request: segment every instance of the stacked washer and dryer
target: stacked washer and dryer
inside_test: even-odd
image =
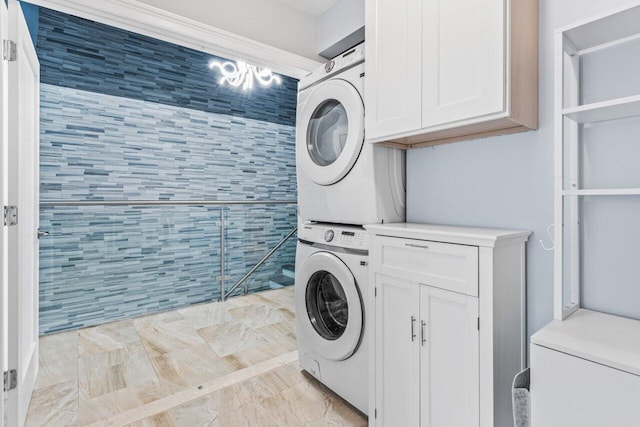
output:
[[[330,61],[299,82],[296,139],[299,226],[295,273],[296,325],[300,366],[362,412],[368,413],[368,339],[365,330],[369,321],[365,305],[370,288],[368,281],[368,236],[362,225],[405,221],[405,151],[364,142],[364,45],[360,44]]]

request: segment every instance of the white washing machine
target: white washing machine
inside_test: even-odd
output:
[[[364,45],[361,44],[330,61],[300,81],[299,86],[296,131],[296,154],[299,213],[303,221],[311,221],[362,225],[372,223],[400,222],[405,220],[405,150],[364,143]]]
[[[365,331],[368,321],[364,306],[368,292],[368,235],[362,227],[319,224],[304,224],[299,228],[296,258],[295,287],[296,313],[296,327],[300,366],[349,403],[364,413],[368,413],[368,340]]]

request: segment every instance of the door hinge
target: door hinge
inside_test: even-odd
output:
[[[15,206],[4,206],[4,225],[7,226],[14,226],[18,224],[18,208]]]
[[[377,297],[377,287],[374,287],[374,297]]]
[[[479,332],[480,328],[480,320],[478,316],[477,321],[477,329]]]
[[[3,376],[4,380],[4,391],[6,392],[15,389],[17,386],[17,370],[13,369],[12,370],[6,371],[5,371]]]
[[[11,62],[16,61],[17,57],[17,46],[15,41],[11,40],[3,40],[3,59],[8,61]]]
[[[377,408],[375,408],[374,411],[374,418],[377,419]]]

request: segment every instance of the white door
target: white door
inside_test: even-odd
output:
[[[419,341],[419,284],[383,275],[376,275],[375,319],[376,323],[375,350],[375,376],[377,424],[385,426],[417,426],[419,422],[419,394],[420,390]]]
[[[362,299],[354,277],[350,270],[337,256],[330,253],[321,251],[313,254],[296,268],[300,268],[299,283],[304,284],[301,292],[296,292],[296,311],[302,334],[310,343],[315,352],[330,360],[344,360],[349,358],[357,349],[362,337],[364,321]]]
[[[345,80],[339,79],[331,79],[303,92],[300,96],[298,107],[296,138],[296,159],[298,168],[314,182],[321,185],[331,185],[342,179],[351,169],[359,156],[364,140],[364,107],[363,102],[356,88]]]
[[[7,205],[8,160],[7,129],[7,106],[8,96],[7,92],[8,64],[3,58],[0,62],[0,208]],[[7,273],[8,258],[7,251],[7,239],[8,229],[0,223],[0,362],[1,372],[7,370],[6,356],[7,344],[7,329],[6,325],[7,301],[6,302],[8,280]],[[0,2],[0,32],[2,41],[8,39],[8,11],[4,2]],[[0,420],[4,420],[5,409],[4,406],[4,390],[0,399]]]
[[[421,128],[422,81],[421,68],[422,44],[422,23],[421,0],[373,0],[365,2],[366,25],[365,64],[366,76],[365,80],[366,120],[366,140],[380,140],[385,137]]]
[[[422,285],[420,289],[420,340],[421,344],[420,359],[420,384],[421,416],[420,425],[424,427],[471,427],[479,425],[479,342],[478,319],[478,298]]]
[[[422,41],[423,93],[422,127],[427,128],[475,118],[503,111],[505,104],[505,22],[506,0],[423,0],[423,26]]]
[[[16,61],[9,61],[9,169],[8,203],[18,207],[18,224],[9,228],[9,272],[8,295],[8,367],[17,370],[17,388],[9,392],[9,416],[21,426],[24,422],[35,382],[38,366],[38,244],[37,236],[39,203],[39,64],[20,5],[16,0],[10,0],[9,5],[9,38],[16,42]]]

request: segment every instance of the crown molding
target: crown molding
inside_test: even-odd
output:
[[[98,1],[82,0],[29,0],[30,3],[133,32],[233,60],[242,60],[252,64],[268,68],[277,73],[300,79],[319,66],[320,62],[223,30],[134,0],[102,0]]]

